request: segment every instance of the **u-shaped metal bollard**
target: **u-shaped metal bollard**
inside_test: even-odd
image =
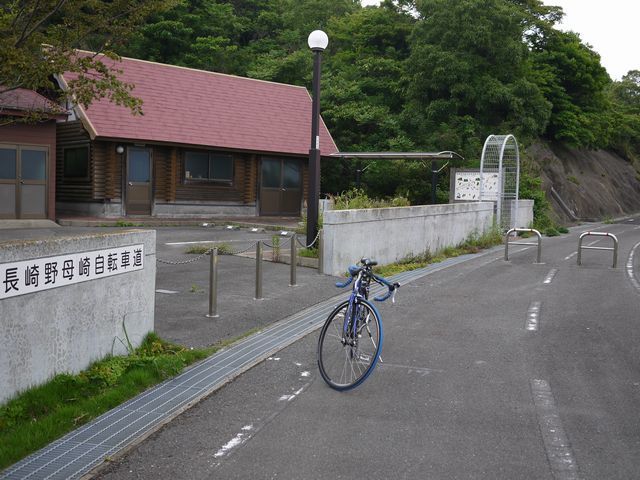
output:
[[[509,237],[511,233],[516,232],[531,232],[536,234],[538,238],[538,243],[526,242],[519,242],[511,244],[513,245],[537,245],[537,258],[536,263],[541,264],[542,242],[542,238],[541,234],[538,230],[532,229],[516,228],[512,228],[506,233],[505,238],[505,261],[509,261],[508,255],[509,241]]]
[[[609,251],[613,251],[613,261],[612,268],[617,268],[618,241],[617,237],[611,233],[605,232],[586,232],[580,235],[578,244],[577,265],[581,265],[581,253],[582,249],[603,250]],[[605,247],[583,246],[582,245],[583,238],[587,236],[600,236],[609,237],[613,239],[614,245],[613,247]]]

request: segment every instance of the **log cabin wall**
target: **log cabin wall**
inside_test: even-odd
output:
[[[69,179],[64,177],[64,152],[66,148],[71,148],[83,146],[89,147],[89,158],[91,158],[91,149],[89,136],[83,127],[80,121],[58,123],[56,127],[57,133],[57,144],[56,148],[58,161],[56,167],[56,201],[79,202],[93,201],[93,184],[92,180],[93,172],[93,161],[89,160],[89,173],[87,179]]]
[[[234,166],[233,180],[230,185],[221,184],[212,182],[206,182],[190,181],[185,179],[184,168],[184,157],[185,149],[180,149],[177,160],[177,169],[175,181],[176,192],[175,195],[175,201],[182,202],[214,202],[235,203],[241,205],[252,202],[245,202],[245,184],[247,175],[252,175],[252,171],[256,168],[251,166],[250,156],[240,153],[232,153]]]

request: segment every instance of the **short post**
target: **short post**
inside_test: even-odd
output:
[[[290,286],[296,286],[296,280],[297,249],[296,243],[297,239],[295,232],[291,237],[290,270]]]
[[[323,268],[323,253],[324,249],[323,230],[320,230],[318,234],[318,274],[322,274],[324,273]]]
[[[260,300],[263,298],[262,295],[262,241],[258,241],[256,248],[256,277],[255,298],[253,299]]]
[[[210,278],[209,301],[209,312],[205,317],[212,318],[216,318],[220,316],[217,313],[217,297],[218,253],[218,248],[214,247],[209,253],[210,257]]]

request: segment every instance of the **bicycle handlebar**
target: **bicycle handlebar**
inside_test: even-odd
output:
[[[336,282],[335,285],[338,288],[343,288],[347,286],[352,282],[354,277],[352,276],[348,278],[348,280],[343,283],[339,282]]]
[[[386,300],[390,297],[393,297],[392,302],[395,303],[395,295],[396,291],[400,286],[400,284],[396,282],[392,284],[384,279],[380,277],[375,277],[375,279],[381,281],[378,283],[381,283],[388,287],[388,292],[381,296],[374,297],[374,301],[379,301],[381,302]]]
[[[371,272],[368,268],[367,272],[371,279],[380,284],[388,287],[388,292],[382,296],[374,297],[374,300],[379,301],[384,301],[393,296],[393,301],[395,304],[395,292],[401,285],[397,282],[392,283],[382,277],[376,275]],[[352,283],[353,279],[361,272],[363,267],[359,267],[355,265],[351,265],[348,269],[350,276],[345,282],[336,282],[335,286],[339,288],[344,288]],[[375,265],[375,261],[371,263]]]

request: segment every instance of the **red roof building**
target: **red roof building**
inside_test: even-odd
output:
[[[303,203],[307,174],[307,161],[311,139],[311,97],[304,87],[264,81],[127,58],[116,61],[103,56],[102,63],[120,72],[117,77],[134,86],[132,94],[143,101],[143,115],[135,115],[126,107],[116,105],[105,99],[92,103],[89,108],[75,107],[77,120],[59,125],[59,155],[68,159],[66,172],[63,163],[58,172],[58,202],[60,211],[109,216],[140,215],[171,216],[247,215],[299,215]],[[339,151],[325,125],[321,121],[320,146],[322,155],[326,156]],[[59,81],[64,88],[75,76],[66,73]]]
[[[56,132],[56,120],[66,119],[66,113],[58,105],[34,91],[22,88],[8,89],[0,86],[0,222],[4,219],[19,220],[42,219],[55,220]]]

